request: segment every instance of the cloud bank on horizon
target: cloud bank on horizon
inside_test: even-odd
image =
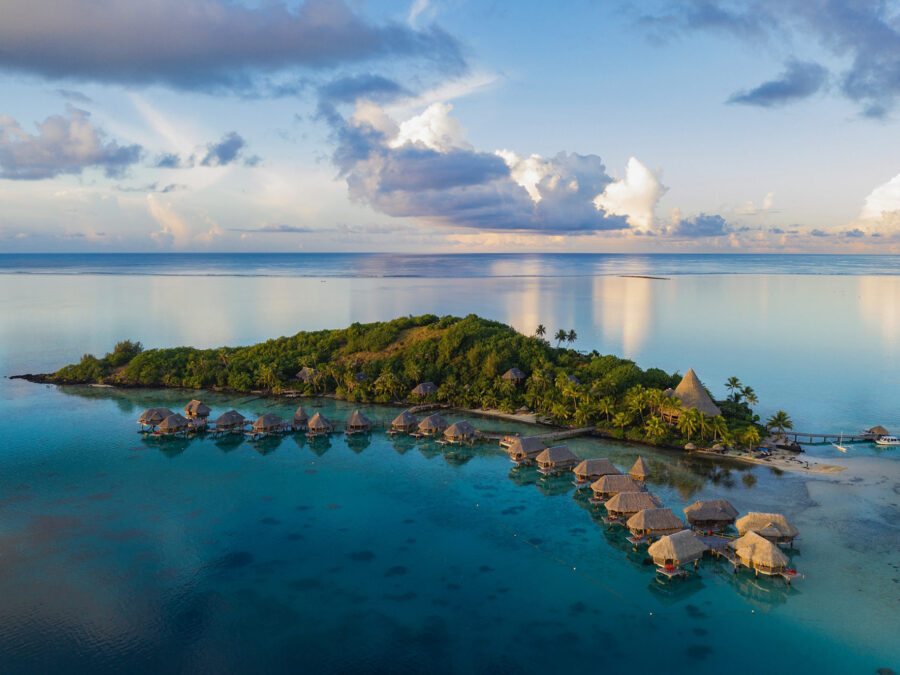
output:
[[[0,108],[0,198],[9,206],[0,219],[0,242],[25,250],[79,245],[132,248],[146,243],[161,249],[235,249],[301,246],[328,250],[343,244],[381,250],[501,247],[564,250],[900,250],[900,179],[866,166],[872,181],[845,196],[842,217],[802,196],[817,179],[814,165],[806,186],[791,181],[775,162],[762,169],[752,158],[796,135],[795,110],[849,105],[855,114],[816,118],[834,134],[841,125],[866,125],[857,135],[866,144],[892,123],[900,88],[900,18],[885,2],[821,0],[659,0],[605,13],[607,43],[594,37],[558,47],[597,55],[596,87],[586,89],[564,65],[560,48],[556,70],[518,50],[499,51],[481,35],[472,38],[452,14],[478,13],[476,6],[443,13],[440,3],[420,0],[365,8],[339,0],[280,1],[168,0],[128,5],[112,0],[54,0],[53,9],[25,0],[7,0],[0,29],[0,89],[17,93],[15,110]],[[695,99],[663,93],[656,105],[639,102],[671,80],[669,71],[704,50],[699,62],[712,73]],[[549,41],[552,30],[485,12],[486,35],[517,44],[516,30],[530,29]],[[739,49],[769,48],[772,55],[747,75],[739,68],[719,74],[711,53],[742,59]],[[553,108],[558,85],[579,93],[585,103]],[[535,6],[574,26],[590,25],[572,11]],[[526,97],[504,96],[522,83],[535,91]],[[49,96],[66,101],[64,113],[46,108]],[[821,139],[805,134],[810,156],[820,151]],[[660,77],[656,86],[629,84],[640,77]],[[566,126],[588,128],[583,120],[596,120],[589,133],[568,132]],[[543,122],[539,134],[525,122],[532,113]],[[682,76],[695,85],[699,79],[693,63]],[[523,60],[503,63],[500,52]],[[717,134],[717,123],[734,130]]]

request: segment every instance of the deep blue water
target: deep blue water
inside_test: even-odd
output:
[[[536,672],[592,668],[709,673],[746,664],[771,673],[873,673],[882,666],[900,670],[896,625],[900,612],[900,465],[894,452],[856,445],[846,457],[827,447],[809,447],[809,453],[849,467],[838,477],[783,474],[583,438],[569,444],[580,457],[607,456],[626,469],[641,452],[655,471],[649,485],[675,513],[698,498],[726,497],[739,509],[784,512],[802,531],[792,562],[806,577],[790,588],[709,561],[686,583],[661,584],[620,532],[605,527],[565,480],[542,480],[532,471],[516,471],[492,445],[448,454],[435,444],[390,440],[380,432],[349,444],[340,436],[314,446],[298,436],[256,443],[207,439],[158,443],[136,434],[134,420],[150,404],[180,409],[193,392],[58,388],[2,379],[0,391],[0,672]],[[677,257],[625,256],[615,264],[565,256],[435,258],[375,256],[224,257],[122,257],[0,256],[3,270],[39,272],[0,276],[0,372],[43,371],[132,337],[149,346],[247,344],[275,335],[414,313],[480,313],[530,332],[538,322],[579,331],[578,348],[626,354],[644,365],[684,371],[692,365],[718,396],[727,375],[738,374],[761,394],[760,413],[784,407],[809,430],[854,430],[873,422],[900,431],[900,277],[885,271],[860,272],[875,261],[808,257],[855,272],[831,275],[726,268],[748,263],[743,255],[707,260],[705,275],[686,272],[691,263]],[[249,415],[292,412],[286,401],[205,394],[215,414],[233,406]],[[351,411],[347,404],[322,399],[304,403],[340,420]],[[473,419],[480,428],[527,430],[508,423]],[[363,412],[380,419],[397,413],[392,408],[369,406]],[[508,271],[525,265],[548,274],[522,278]],[[619,273],[673,277],[668,280],[618,278]],[[400,277],[371,271],[421,270]],[[620,271],[585,272],[600,263]]]

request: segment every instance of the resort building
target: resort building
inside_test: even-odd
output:
[[[184,413],[187,418],[206,418],[210,415],[211,411],[210,407],[198,400],[191,400],[184,408]]]
[[[566,445],[561,445],[548,448],[536,456],[535,460],[538,465],[538,471],[545,475],[550,475],[572,469],[578,462],[578,458],[570,451]]]
[[[660,508],[662,504],[658,497],[650,493],[644,492],[620,492],[609,499],[605,505],[608,515],[608,522],[613,522],[629,518],[633,515],[645,509]]]
[[[282,432],[284,428],[284,421],[278,416],[272,413],[265,413],[255,420],[252,425],[250,435],[254,437],[264,436],[269,434]]]
[[[163,434],[172,435],[186,432],[188,428],[188,420],[177,412],[166,417],[158,426],[158,431]]]
[[[501,376],[504,380],[515,382],[513,383],[517,384],[523,382],[527,377],[523,371],[516,367],[512,367]]]
[[[292,428],[296,431],[302,430],[307,428],[309,418],[301,404],[294,413],[292,420]]]
[[[691,367],[671,395],[680,400],[683,410],[696,409],[710,417],[720,416],[721,411],[711,398]],[[670,413],[667,417],[671,420],[677,419],[679,413]]]
[[[735,524],[741,537],[749,532],[753,532],[774,543],[791,543],[800,534],[796,527],[790,524],[782,514],[770,513],[751,512],[737,520]]]
[[[734,524],[738,514],[737,510],[725,499],[717,499],[713,500],[698,501],[685,508],[684,512],[688,522],[692,528],[703,530],[720,530]]]
[[[391,428],[388,433],[409,433],[416,429],[419,423],[418,419],[407,410],[401,413],[391,421]]]
[[[436,393],[438,389],[436,385],[432,382],[424,382],[419,384],[412,390],[411,395],[422,398]]]
[[[740,563],[754,570],[757,574],[762,573],[766,575],[782,575],[790,562],[788,558],[774,543],[751,531],[729,544],[734,551],[736,556]]]
[[[345,427],[345,433],[349,435],[360,433],[365,433],[371,430],[374,425],[372,421],[357,410],[355,410],[350,416],[346,422]]]
[[[664,536],[649,546],[648,553],[660,570],[670,576],[678,573],[681,567],[693,562],[695,567],[708,548],[692,530],[682,530],[675,533]]]
[[[318,376],[318,372],[313,368],[305,366],[296,374],[296,378],[303,383],[310,384],[314,383]]]
[[[444,431],[444,439],[449,442],[454,443],[472,442],[477,438],[478,432],[468,421],[461,421],[453,424]]]
[[[214,420],[215,428],[216,432],[229,431],[236,431],[242,429],[246,421],[243,415],[234,410],[229,410]]]
[[[418,426],[418,432],[423,435],[428,436],[437,436],[444,432],[449,425],[445,419],[440,415],[436,413],[427,417],[420,422]]]
[[[590,498],[590,502],[596,504],[601,503],[617,494],[625,492],[641,492],[642,488],[629,476],[621,474],[611,474],[602,476],[590,486],[594,496]]]
[[[668,508],[646,508],[633,515],[626,521],[626,525],[633,537],[632,542],[637,543],[647,538],[673,534],[684,529],[684,523]]]
[[[605,458],[593,458],[582,460],[573,470],[575,477],[574,485],[580,488],[588,485],[606,475],[616,475],[621,474],[620,470],[612,464],[610,460]]]
[[[139,418],[138,423],[142,427],[148,427],[152,429],[156,427],[166,418],[172,415],[174,413],[170,409],[162,407],[155,408],[151,408],[144,411]]]
[[[530,464],[540,454],[547,449],[546,445],[537,437],[518,437],[506,444],[506,450],[512,462],[517,465]]]
[[[638,483],[644,483],[650,475],[649,468],[643,458],[639,456],[628,472],[628,476]]]
[[[333,431],[333,426],[331,422],[317,411],[307,424],[308,433],[307,434],[308,437],[314,437],[327,435]]]

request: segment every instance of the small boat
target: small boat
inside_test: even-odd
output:
[[[876,445],[887,446],[900,446],[900,438],[894,436],[888,435],[884,435],[879,437],[875,440]]]
[[[836,448],[838,450],[845,453],[847,452],[847,448],[843,445],[842,435],[841,433],[838,443],[832,443],[832,446]]]

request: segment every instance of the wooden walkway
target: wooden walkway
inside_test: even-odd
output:
[[[854,443],[869,442],[873,441],[875,437],[869,434],[856,434],[852,435],[830,434],[818,434],[814,433],[789,431],[782,434],[777,434],[792,439],[797,443],[804,442],[807,444],[823,444],[842,441],[848,443]]]

